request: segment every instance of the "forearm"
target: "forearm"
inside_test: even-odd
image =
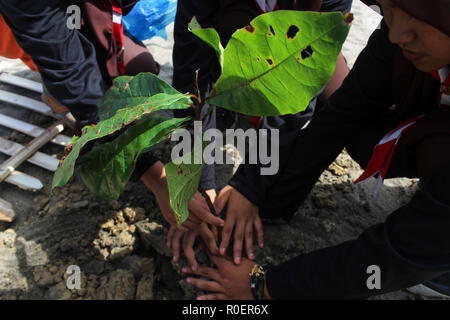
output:
[[[409,204],[392,213],[385,222],[367,229],[358,239],[299,256],[283,264],[268,270],[267,275],[268,294],[276,299],[361,299],[409,287],[431,279],[450,269],[450,236],[448,229],[450,222],[450,204],[438,195],[446,190],[439,178],[424,185],[423,190],[417,193]],[[369,277],[373,274],[367,272],[370,266],[380,267],[380,289],[371,289],[367,284]]]

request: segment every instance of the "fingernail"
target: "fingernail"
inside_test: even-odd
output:
[[[236,257],[235,260],[235,264],[240,264],[240,257]]]
[[[203,297],[197,297],[196,300],[203,300]]]
[[[252,261],[254,259],[254,255],[255,254],[251,253],[250,252],[249,257]]]
[[[196,265],[192,265],[191,268],[193,271],[197,271],[197,266]]]
[[[220,254],[223,255],[225,254],[226,249],[222,247],[220,249]]]
[[[188,272],[188,268],[187,267],[183,267],[182,270],[183,274],[184,273]]]
[[[173,256],[173,261],[177,261],[177,256]]]
[[[191,278],[187,278],[186,280],[189,284],[190,282],[191,284],[192,280]]]
[[[222,222],[218,225],[221,227],[224,227],[224,222]]]
[[[260,248],[263,248],[265,246],[263,245],[265,244],[261,243],[259,244]]]

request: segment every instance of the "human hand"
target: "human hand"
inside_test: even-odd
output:
[[[218,255],[219,251],[217,244],[218,234],[217,228],[214,226],[209,227],[206,223],[201,223],[197,229],[189,230],[185,232],[174,226],[171,227],[167,235],[167,246],[173,249],[173,260],[176,261],[179,259],[180,251],[180,245],[182,245],[185,256],[192,270],[197,270],[197,262],[195,258],[196,253],[203,248],[199,247],[194,249],[196,239],[200,236],[203,241],[202,244],[206,246],[211,253]]]
[[[259,216],[258,208],[239,192],[231,186],[226,186],[219,194],[215,203],[215,209],[217,213],[220,213],[227,203],[227,210],[224,227],[222,233],[222,240],[220,246],[220,254],[224,256],[230,241],[231,235],[234,228],[234,243],[233,247],[234,257],[234,262],[240,265],[242,250],[244,240],[247,256],[250,260],[254,260],[253,243],[253,232],[256,231],[257,240],[260,247],[263,248],[263,229],[261,220]]]
[[[177,224],[174,213],[170,206],[170,200],[165,170],[163,164],[158,161],[145,172],[141,178],[141,180],[154,194],[163,215],[166,221],[173,226],[177,226]],[[188,204],[188,209],[190,214],[188,219],[181,225],[180,229],[185,232],[189,230],[195,230],[203,221],[211,225],[223,226],[225,222],[210,211],[206,201],[198,191]],[[215,190],[212,189],[205,192],[210,196],[212,202],[214,203],[216,195]]]
[[[254,262],[244,258],[242,260],[240,265],[236,265],[231,261],[223,257],[210,255],[210,259],[217,267],[217,269],[209,267],[199,267],[196,271],[189,267],[182,268],[182,272],[186,274],[190,274],[201,277],[207,278],[207,280],[198,279],[189,276],[186,281],[201,290],[207,291],[211,292],[202,296],[198,296],[196,300],[253,300],[254,298],[251,291],[250,284],[250,278],[249,274],[252,268],[255,264]],[[265,298],[270,298],[266,292],[265,294]]]

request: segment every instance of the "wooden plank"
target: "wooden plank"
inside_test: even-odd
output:
[[[2,90],[0,90],[0,101],[1,101],[21,107],[25,108],[29,110],[37,112],[47,116],[54,116],[52,109],[46,104],[42,102],[23,96],[17,94]]]
[[[16,170],[11,173],[4,181],[11,184],[15,185],[20,188],[26,190],[39,190],[43,188],[43,184],[40,180],[36,178]]]
[[[13,129],[33,137],[37,137],[42,134],[46,130],[39,127],[8,116],[0,114],[0,125]],[[70,138],[64,135],[59,134],[53,139],[50,142],[64,147],[68,145]]]
[[[43,85],[39,82],[20,77],[6,73],[0,73],[0,82],[30,90],[39,93],[43,93]]]
[[[15,212],[13,209],[12,205],[8,202],[7,201],[0,198],[0,221],[11,222],[14,220],[15,216]]]
[[[5,179],[19,166],[38,151],[41,147],[48,143],[51,139],[65,129],[61,122],[58,121],[50,127],[42,132],[39,136],[34,139],[29,143],[20,151],[16,155],[11,157],[7,160],[0,164],[0,182]]]
[[[44,153],[38,151],[31,157],[26,160],[33,164],[53,172],[58,168],[59,160],[48,155]],[[0,152],[10,156],[15,156],[25,147],[20,144],[16,143],[0,137]]]

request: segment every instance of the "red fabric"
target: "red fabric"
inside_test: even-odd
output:
[[[119,50],[117,54],[117,62],[120,75],[125,75],[124,50],[124,41],[123,24],[122,17],[123,13],[120,5],[117,0],[111,0],[111,3],[113,11],[113,21],[112,34],[115,42]],[[120,24],[116,19],[120,19]]]
[[[403,134],[412,128],[421,117],[406,120],[385,135],[377,145],[369,162],[363,173],[354,183],[358,184],[379,173],[379,182],[375,191],[376,195],[381,187],[382,182],[386,177],[398,143]]]
[[[0,56],[2,56],[11,59],[21,59],[30,69],[38,72],[38,69],[34,63],[29,55],[25,53],[16,41],[9,27],[6,23],[0,13],[0,35],[1,33],[0,42]]]

